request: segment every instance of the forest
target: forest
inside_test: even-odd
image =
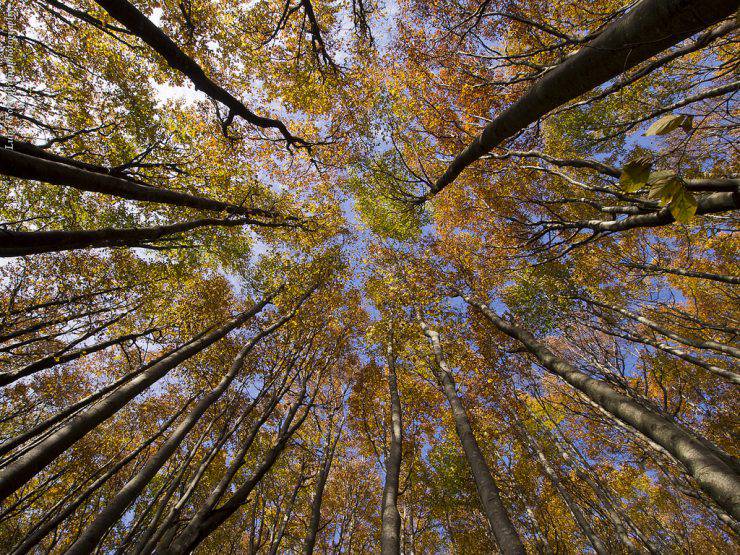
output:
[[[740,553],[740,48],[740,0],[1,0],[0,32],[0,554],[169,554],[596,555]]]

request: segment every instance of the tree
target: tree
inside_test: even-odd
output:
[[[734,553],[740,540],[740,486],[737,439],[738,273],[737,46],[737,0],[604,0],[596,3],[478,0],[272,0],[207,2],[195,0],[8,0],[0,14],[0,180],[0,551],[11,553],[378,553]]]

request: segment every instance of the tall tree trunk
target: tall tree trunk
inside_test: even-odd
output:
[[[291,437],[302,425],[309,413],[308,407],[294,424],[293,421],[303,401],[303,396],[293,404],[282,426],[277,441],[268,452],[252,474],[221,507],[210,509],[196,515],[182,532],[177,535],[169,547],[163,547],[157,550],[162,555],[169,555],[190,553],[209,535],[243,505],[252,491],[272,467],[285,449]]]
[[[497,486],[486,461],[475,438],[462,402],[457,393],[455,384],[450,370],[444,358],[438,334],[427,326],[417,310],[417,315],[421,328],[431,344],[436,363],[433,369],[436,377],[449,403],[455,423],[456,430],[475,481],[480,500],[492,531],[502,552],[508,554],[525,555],[524,547],[503,503]]]
[[[400,536],[401,518],[397,506],[400,472],[402,457],[402,409],[398,389],[392,333],[387,344],[387,379],[390,402],[390,445],[386,461],[383,494],[381,539],[381,555],[398,555],[400,551]]]
[[[317,536],[320,526],[322,504],[324,491],[330,472],[336,447],[342,432],[343,422],[340,425],[335,436],[333,438],[332,427],[333,423],[330,420],[326,443],[324,458],[318,475],[313,497],[311,504],[311,515],[304,543],[303,551],[304,555],[312,555],[315,547]]]
[[[109,347],[131,341],[150,334],[158,330],[155,328],[151,328],[142,332],[127,334],[102,341],[95,344],[62,353],[58,352],[48,355],[19,369],[7,372],[0,373],[0,386],[8,385],[20,379],[55,366],[67,363],[90,354],[109,348]]]
[[[255,335],[239,352],[233,362],[229,371],[212,390],[199,401],[190,413],[143,467],[116,495],[85,530],[67,552],[70,555],[82,555],[91,551],[110,527],[121,517],[129,505],[134,501],[167,461],[176,451],[186,436],[199,421],[205,412],[218,401],[242,369],[245,359],[259,341],[272,333],[295,315],[295,309]]]
[[[135,247],[144,245],[196,229],[212,226],[232,227],[255,223],[252,218],[241,217],[237,219],[206,218],[175,224],[137,228],[108,228],[80,231],[44,231],[28,232],[4,230],[0,238],[0,257],[12,257],[80,249],[112,247]],[[265,223],[266,226],[284,226],[279,223]]]
[[[255,114],[234,96],[208,77],[202,67],[182,50],[150,20],[134,6],[126,0],[95,0],[98,4],[132,33],[137,36],[165,59],[169,66],[178,71],[188,78],[198,90],[202,91],[212,99],[228,107],[230,116],[239,116],[251,124],[260,128],[273,128],[280,132],[289,145],[294,143],[305,144],[302,140],[292,135],[282,121]]]
[[[213,445],[203,457],[194,474],[185,487],[177,501],[170,509],[161,523],[152,522],[139,539],[131,555],[146,554],[155,552],[155,547],[165,533],[175,534],[176,530],[172,525],[174,521],[178,519],[183,509],[195,491],[205,472],[226,443],[241,426],[246,417],[250,414],[262,397],[262,390],[248,405],[241,415],[233,424],[227,421]]]
[[[75,188],[79,190],[106,194],[126,199],[159,203],[218,212],[224,212],[235,215],[274,218],[278,216],[275,212],[249,208],[233,204],[148,185],[119,175],[114,175],[106,168],[82,167],[74,160],[51,154],[33,145],[14,140],[14,149],[0,149],[0,174]]]
[[[47,514],[19,544],[14,547],[12,554],[17,555],[28,553],[47,535],[72,514],[85,500],[148,447],[168,429],[185,410],[191,402],[188,402],[162,425],[159,430],[142,443],[133,451],[116,462],[100,477],[62,509]]]
[[[74,416],[65,424],[5,468],[0,473],[0,501],[4,500],[24,485],[68,448],[100,424],[109,418],[139,394],[166,375],[170,371],[186,360],[194,356],[222,338],[260,312],[272,300],[273,294],[258,302],[253,307],[221,326],[180,348],[176,349],[156,363],[145,370],[90,408]]]
[[[605,544],[595,533],[593,529],[575,500],[568,490],[562,482],[556,470],[550,463],[542,449],[537,441],[519,421],[515,413],[512,417],[512,421],[519,432],[525,448],[533,454],[550,482],[564,501],[574,518],[578,526],[598,555],[608,555],[609,551]]]
[[[617,306],[582,297],[576,297],[580,300],[590,305],[613,311],[648,327],[662,335],[682,344],[698,349],[711,350],[740,359],[740,349],[729,345],[722,344],[712,340],[696,340],[686,337],[674,332],[655,322],[643,316],[636,314]]]
[[[629,535],[628,530],[632,530],[651,554],[659,553],[660,551],[629,518],[617,504],[608,485],[603,483],[600,477],[583,454],[570,441],[560,429],[558,424],[545,408],[545,410],[549,421],[553,427],[552,433],[545,425],[541,429],[555,449],[563,463],[574,470],[577,477],[587,483],[601,503],[603,507],[607,518],[614,527],[620,541],[631,554],[639,552],[638,547]],[[526,404],[519,404],[527,411],[530,417],[537,419]],[[540,407],[545,407],[540,400]]]
[[[275,531],[271,540],[268,555],[277,555],[279,547],[286,531],[287,525],[290,520],[299,493],[306,479],[305,470],[305,460],[301,467],[298,478],[290,497],[287,502],[285,513],[276,525]]]
[[[500,318],[485,304],[475,300],[470,295],[462,295],[465,300],[480,311],[497,329],[520,342],[549,371],[558,376],[606,411],[635,429],[662,448],[683,464],[702,489],[721,507],[736,519],[740,519],[740,474],[711,449],[674,423],[614,390],[605,383],[590,377],[557,356],[531,334],[519,327]]]
[[[463,170],[509,138],[552,110],[608,81],[656,54],[676,44],[695,33],[733,14],[738,8],[738,0],[644,0],[639,2],[625,15],[610,25],[579,50],[542,76],[515,102],[500,113],[449,165],[443,174],[432,186],[429,194],[435,194],[454,181]]]

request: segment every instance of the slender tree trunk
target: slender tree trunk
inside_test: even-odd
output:
[[[105,194],[127,199],[159,203],[244,216],[253,216],[274,218],[278,215],[273,212],[250,208],[144,184],[124,177],[101,172],[107,168],[84,168],[74,165],[75,161],[59,156],[51,155],[42,149],[19,141],[14,141],[15,149],[0,149],[0,174],[59,185],[72,187],[79,190]]]
[[[566,447],[560,438],[555,434],[549,434],[559,455],[567,465],[572,463],[577,476],[589,485],[601,503],[605,510],[607,517],[614,527],[620,540],[631,553],[638,552],[637,547],[628,533],[628,529],[632,530],[651,554],[657,554],[661,551],[638,529],[616,504],[607,486],[603,484],[597,474],[590,466],[581,453],[576,451],[576,447],[568,443]],[[568,449],[573,450],[578,457],[587,468],[582,469],[580,465],[573,460],[568,453]]]
[[[121,344],[127,341],[131,341],[150,334],[157,330],[155,327],[141,332],[128,334],[99,342],[95,344],[63,353],[58,352],[44,357],[17,370],[8,372],[0,373],[0,386],[4,386],[43,370],[78,359],[82,357],[108,348],[112,346]]]
[[[654,264],[647,264],[625,263],[623,265],[633,269],[638,269],[656,273],[668,273],[686,277],[691,277],[700,279],[704,279],[735,285],[740,285],[740,277],[711,273],[686,270],[682,269],[662,267]]]
[[[67,551],[67,555],[84,555],[92,550],[111,526],[121,517],[129,505],[134,501],[167,461],[176,451],[186,436],[199,421],[205,412],[219,400],[241,370],[247,356],[261,339],[268,336],[290,319],[296,311],[294,311],[258,333],[241,349],[235,358],[228,373],[222,378],[218,385],[200,400],[190,413],[137,474],[125,485],[99,514]]]
[[[603,303],[592,299],[580,298],[579,299],[589,304],[593,305],[616,312],[628,318],[646,326],[662,335],[682,344],[698,349],[711,350],[740,359],[740,348],[727,345],[710,340],[695,340],[678,334],[651,320],[614,305]]]
[[[320,526],[322,501],[325,488],[330,472],[333,461],[336,446],[341,435],[343,422],[332,439],[332,422],[330,421],[328,430],[324,457],[321,468],[318,475],[313,497],[311,504],[311,515],[304,543],[303,551],[304,555],[312,555],[315,547],[317,536]]]
[[[593,529],[575,500],[562,482],[557,472],[550,463],[542,449],[537,441],[518,420],[516,415],[512,415],[512,421],[518,429],[525,447],[534,455],[545,474],[564,501],[582,532],[598,555],[608,555],[609,551],[605,544],[595,533]]]
[[[524,547],[503,503],[497,486],[486,461],[477,443],[462,402],[457,393],[455,384],[450,370],[443,356],[438,334],[427,326],[417,311],[419,322],[432,347],[437,364],[433,367],[435,375],[441,386],[450,406],[455,422],[456,430],[473,475],[482,505],[492,531],[502,552],[506,554],[525,555]]]
[[[212,226],[233,227],[256,223],[253,219],[246,217],[235,219],[206,218],[182,223],[140,228],[108,228],[80,231],[46,231],[28,232],[4,230],[0,231],[0,257],[12,257],[90,248],[119,247],[135,247],[144,245],[196,229]],[[280,226],[284,224],[268,224],[263,225]]]
[[[656,341],[644,336],[626,332],[620,333],[614,330],[619,329],[617,324],[607,320],[608,324],[613,327],[608,329],[598,325],[589,325],[594,329],[609,336],[622,338],[635,343],[641,343],[667,353],[678,358],[714,374],[732,384],[740,385],[740,375],[732,371],[706,362],[692,355],[681,349],[675,347],[664,341]]]
[[[285,512],[278,524],[270,544],[268,555],[277,555],[280,544],[286,531],[287,525],[290,520],[292,513],[294,507],[301,488],[302,488],[306,478],[305,473],[305,463],[302,464],[298,479],[289,499]]]
[[[249,495],[264,476],[270,470],[286,447],[290,439],[303,423],[308,415],[310,410],[306,409],[296,422],[292,424],[303,398],[293,404],[281,430],[278,441],[268,452],[249,479],[237,489],[231,497],[221,507],[212,509],[202,514],[197,514],[180,534],[176,536],[171,546],[158,549],[159,555],[188,554],[245,503]]]
[[[735,469],[729,465],[712,450],[674,423],[614,390],[605,383],[588,376],[552,353],[545,344],[539,341],[530,333],[496,315],[487,305],[464,294],[463,299],[479,310],[497,329],[522,343],[527,350],[532,353],[547,370],[558,376],[606,411],[629,425],[665,450],[683,464],[702,489],[721,507],[736,519],[740,519],[740,477]]]
[[[52,531],[78,508],[91,495],[153,443],[167,430],[184,411],[190,403],[188,402],[176,413],[172,416],[160,427],[158,431],[143,442],[133,451],[112,465],[110,469],[97,479],[70,503],[62,509],[46,515],[39,524],[34,527],[31,533],[24,538],[21,543],[14,547],[12,555],[20,555],[24,553],[28,553]]]
[[[402,457],[402,409],[398,389],[392,333],[387,348],[387,379],[390,402],[390,445],[386,461],[385,478],[383,494],[381,541],[381,555],[398,555],[400,551],[400,538],[401,518],[397,506],[400,472]]]
[[[66,315],[62,317],[54,319],[42,321],[20,329],[17,329],[0,336],[0,342],[6,342],[17,337],[31,333],[53,325],[63,324],[73,320],[95,315],[113,310],[111,307],[106,307],[102,308],[95,308],[78,314]],[[0,233],[0,238],[5,233],[4,231]]]
[[[167,515],[161,523],[152,522],[147,530],[142,536],[133,552],[135,554],[146,554],[155,552],[155,546],[166,536],[164,543],[171,539],[178,529],[172,524],[179,519],[181,512],[195,491],[205,472],[226,443],[241,426],[243,422],[256,406],[262,397],[262,391],[247,407],[233,424],[226,422],[214,444],[201,461],[195,472],[177,501],[171,508]]]
[[[0,473],[0,501],[4,500],[24,485],[68,448],[100,424],[109,418],[139,394],[166,375],[171,370],[216,342],[260,312],[273,297],[269,296],[227,323],[204,335],[197,340],[175,350],[158,362],[145,370],[120,387],[110,395],[80,414],[76,415],[52,434],[6,467]]]
[[[0,445],[0,455],[4,455],[33,438],[37,438],[55,425],[106,395],[123,384],[129,381],[154,364],[162,360],[171,353],[168,353],[146,364],[134,371],[127,374],[92,394],[71,405],[15,437],[8,440]],[[195,341],[198,337],[179,347],[181,348]],[[19,454],[14,453],[12,459],[18,458]],[[3,468],[9,461],[5,460],[2,464]],[[25,448],[21,451],[24,452],[29,448]]]

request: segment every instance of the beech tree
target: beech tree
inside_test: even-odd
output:
[[[0,13],[0,546],[6,553],[374,553],[406,555],[433,553],[731,553],[740,547],[740,460],[738,456],[738,205],[738,0],[539,1],[453,0],[221,0],[6,0]]]

